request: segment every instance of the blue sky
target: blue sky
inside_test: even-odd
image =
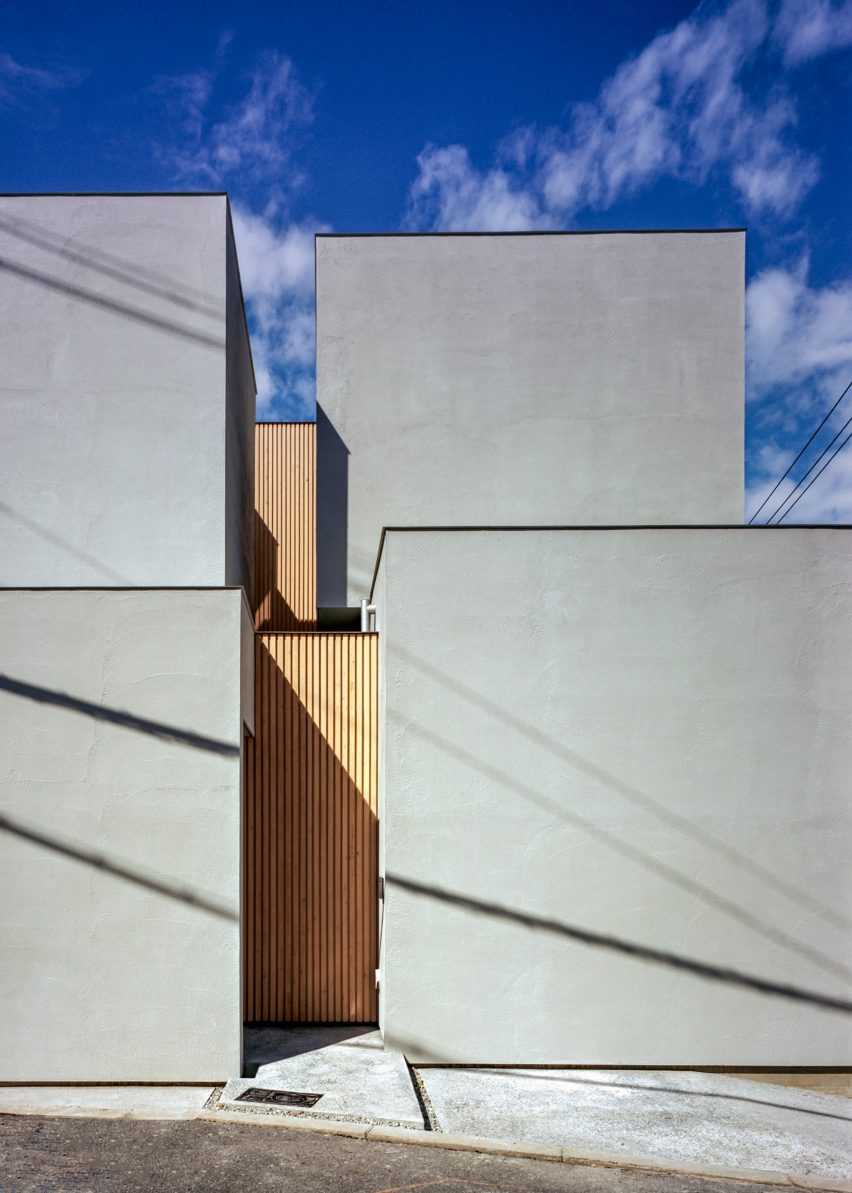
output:
[[[730,3],[576,3],[558,0],[263,3],[56,3],[0,3],[0,189],[7,191],[227,189],[231,194],[259,377],[259,417],[313,416],[313,234],[318,230],[354,231],[747,226],[747,475],[752,509],[759,504],[852,376],[852,142],[849,137],[852,72],[852,0],[734,0]],[[788,521],[852,521],[852,443],[796,505]],[[797,478],[852,413],[851,392],[792,475]],[[786,481],[760,517],[762,521],[790,489]]]

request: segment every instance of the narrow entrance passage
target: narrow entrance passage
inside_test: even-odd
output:
[[[263,632],[256,634],[256,735],[246,768],[244,820],[244,1000],[246,1020],[253,1023],[310,1022],[373,1022],[377,1016],[375,980],[378,941],[377,722],[377,635],[357,633]]]

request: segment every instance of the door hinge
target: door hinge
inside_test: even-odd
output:
[[[385,887],[384,878],[380,875],[378,878],[378,898],[383,901],[385,897]]]

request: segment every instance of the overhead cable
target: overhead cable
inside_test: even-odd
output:
[[[751,524],[790,473],[795,466],[805,453],[820,431],[837,408],[852,386],[852,380],[850,380],[843,392],[822,420],[819,425],[771,491],[750,518],[748,524]]]
[[[790,492],[768,518],[765,524],[767,525],[771,524],[773,519],[779,512],[790,500],[811,473],[824,458],[849,425],[852,424],[852,416],[850,416],[826,447],[820,454],[807,471],[799,480]],[[780,522],[784,515],[777,520]]]
[[[798,502],[804,495],[814,482],[828,466],[852,437],[852,432],[849,434],[826,462],[820,470],[803,490],[792,504],[785,512],[779,520],[778,524],[785,519]]]

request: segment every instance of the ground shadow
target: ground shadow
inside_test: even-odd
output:
[[[245,1024],[244,1029],[244,1076],[254,1077],[261,1066],[273,1063],[322,1049],[331,1045],[345,1043],[356,1037],[372,1033],[377,1029],[375,1024],[355,1025],[351,1024],[333,1025],[329,1024],[309,1025],[267,1025]]]

